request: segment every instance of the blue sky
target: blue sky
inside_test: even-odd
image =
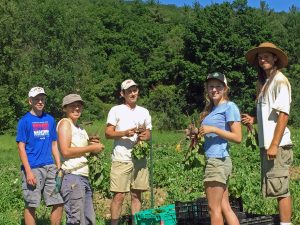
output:
[[[277,12],[284,11],[288,12],[290,7],[294,5],[299,8],[300,8],[300,0],[265,0],[265,1],[268,5],[270,9],[274,9]],[[188,5],[192,6],[195,1],[199,2],[201,6],[205,6],[210,4],[213,3],[219,3],[226,2],[223,0],[159,0],[160,5],[161,4],[174,4],[178,6]],[[248,4],[249,6],[258,8],[260,5],[260,0],[248,0]],[[233,2],[233,0],[225,0],[228,2]]]

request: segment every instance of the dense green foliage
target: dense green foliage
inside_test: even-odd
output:
[[[290,65],[284,72],[290,77],[293,88],[293,100],[299,102],[299,94],[298,75],[300,71],[300,12],[293,6],[289,12],[276,13],[262,2],[260,10],[248,7],[246,0],[236,0],[232,3],[214,4],[204,8],[199,5],[180,7],[159,5],[157,1],[93,0],[62,1],[56,0],[34,0],[16,1],[2,0],[0,4],[0,102],[2,106],[0,110],[0,133],[14,129],[17,121],[28,109],[26,96],[30,88],[37,85],[45,87],[48,96],[47,109],[57,118],[61,117],[61,98],[71,92],[80,93],[87,102],[85,118],[90,119],[104,118],[109,108],[119,97],[119,86],[124,79],[132,78],[139,83],[143,100],[153,114],[157,124],[162,124],[160,129],[181,128],[185,119],[182,115],[203,109],[203,82],[208,72],[221,71],[227,75],[231,89],[231,97],[240,107],[242,111],[254,112],[255,86],[256,72],[248,66],[244,58],[245,51],[265,40],[273,41],[288,52]],[[290,122],[295,126],[300,124],[300,116],[296,113],[300,107],[294,103]],[[157,103],[160,90],[168,98],[166,102]]]

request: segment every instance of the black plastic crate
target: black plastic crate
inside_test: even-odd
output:
[[[132,225],[132,217],[134,216],[130,215],[123,215],[120,219],[119,223],[122,225]]]
[[[279,215],[257,215],[249,214],[242,212],[238,212],[237,215],[239,219],[240,223],[240,225],[280,225]],[[183,220],[176,224],[178,225],[210,225],[210,218],[211,217],[207,216],[199,219],[193,219],[187,220],[189,219]],[[224,224],[227,225],[226,220]]]
[[[191,224],[192,225],[209,225],[210,223],[209,213],[208,208],[208,203],[206,198],[200,198],[195,201],[184,202],[176,201],[175,203],[175,207],[177,223],[179,225]],[[243,210],[242,202],[240,198],[236,199],[237,198],[230,198],[230,203],[232,208],[235,213],[242,212]]]

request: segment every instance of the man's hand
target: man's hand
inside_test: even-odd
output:
[[[130,137],[134,136],[134,135],[136,131],[136,128],[132,128],[130,129],[129,129],[125,131],[125,135],[123,136]]]
[[[272,143],[267,151],[267,159],[270,160],[274,160],[276,158],[278,151],[278,146],[276,145],[272,145]]]
[[[28,171],[30,172],[26,172],[26,180],[28,184],[32,186],[36,186],[36,182],[37,183],[35,175],[31,172],[33,171]]]
[[[242,113],[244,114],[241,114],[241,121],[243,125],[247,125],[248,124],[253,125],[254,123],[254,117],[253,117],[246,113]]]
[[[142,141],[148,140],[148,138],[147,131],[144,131],[138,134],[138,139]]]

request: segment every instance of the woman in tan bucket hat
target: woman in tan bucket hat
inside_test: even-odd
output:
[[[78,121],[82,114],[84,106],[84,102],[79,94],[69,94],[64,97],[62,102],[63,112],[65,113],[65,117],[58,122],[57,127],[58,142],[62,158],[62,167],[64,174],[60,192],[63,198],[66,217],[66,224],[95,225],[96,223],[96,218],[93,203],[93,193],[89,179],[89,170],[87,156],[90,154],[97,154],[104,150],[104,145],[100,143],[99,139],[89,137],[86,131],[83,127],[79,126]]]
[[[261,154],[261,185],[263,196],[277,198],[279,210],[281,225],[291,225],[291,219],[292,209],[291,198],[289,188],[289,168],[292,164],[293,158],[292,144],[290,136],[290,132],[287,126],[290,111],[291,101],[291,87],[287,77],[282,74],[279,69],[286,67],[288,63],[288,57],[283,51],[272,43],[268,42],[264,42],[257,47],[250,49],[245,55],[247,62],[258,69],[257,96],[256,100],[257,106],[256,118],[246,114],[242,114],[242,124],[252,124],[257,121],[258,128],[259,146]]]

